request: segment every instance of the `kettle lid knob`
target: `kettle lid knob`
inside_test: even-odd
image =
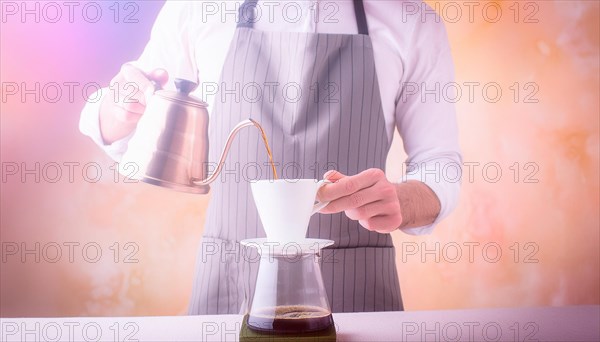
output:
[[[198,84],[194,82],[188,80],[177,78],[174,81],[177,91],[186,95],[195,90],[198,86]]]

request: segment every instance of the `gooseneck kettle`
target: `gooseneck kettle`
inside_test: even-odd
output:
[[[174,79],[176,91],[157,89],[147,102],[146,109],[139,122],[119,165],[119,171],[124,176],[151,184],[189,193],[206,194],[210,189],[209,184],[215,180],[220,172],[232,142],[238,131],[245,127],[257,124],[250,119],[242,121],[233,128],[228,137],[219,161],[215,164],[208,161],[209,142],[208,137],[209,116],[206,103],[188,94],[197,88],[198,84],[184,79]],[[209,175],[211,167],[213,172]]]

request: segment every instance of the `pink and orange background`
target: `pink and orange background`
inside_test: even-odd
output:
[[[463,160],[472,166],[472,172],[463,174],[462,194],[457,209],[428,236],[410,236],[400,232],[394,233],[402,292],[407,310],[458,308],[600,304],[599,139],[599,8],[598,1],[482,1],[470,19],[466,11],[458,21],[448,2],[430,2],[445,18],[456,66],[457,83],[480,82],[472,100],[465,94],[457,104]],[[191,289],[194,264],[209,196],[188,195],[114,178],[114,163],[78,130],[79,114],[86,98],[82,91],[94,92],[94,84],[106,85],[124,62],[138,58],[163,1],[97,2],[103,13],[96,23],[87,22],[80,12],[87,2],[80,2],[71,21],[64,6],[62,19],[54,23],[43,20],[56,17],[50,7],[37,24],[35,15],[8,15],[4,0],[0,33],[1,116],[1,154],[2,168],[0,230],[2,246],[0,278],[0,315],[4,317],[29,316],[94,316],[173,315],[185,313]],[[397,136],[388,162],[390,179],[400,178],[404,154]],[[494,82],[502,89],[502,96],[496,103],[482,95],[482,86]],[[480,10],[489,3],[488,19],[500,7],[503,16],[496,22],[487,21]],[[23,86],[33,90],[39,82],[39,102],[32,93],[23,95]],[[134,9],[137,4],[136,23],[124,22]],[[73,98],[64,82],[72,82]],[[55,82],[63,92],[57,97]]]

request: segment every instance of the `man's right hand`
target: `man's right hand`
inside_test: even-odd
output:
[[[162,69],[156,69],[147,74],[129,64],[124,64],[116,77],[111,82],[109,92],[104,98],[100,108],[99,119],[100,131],[105,144],[110,144],[129,135],[135,128],[146,107],[146,101],[155,90],[153,81],[163,86],[168,81],[168,74],[166,70]]]

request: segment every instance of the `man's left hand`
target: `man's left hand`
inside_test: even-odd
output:
[[[319,190],[318,197],[319,201],[331,201],[328,205],[319,212],[333,214],[344,211],[348,218],[358,221],[364,228],[381,233],[389,233],[399,228],[403,221],[397,189],[397,185],[389,182],[381,169],[372,168],[353,176],[347,176],[335,170],[329,171],[323,177],[334,183],[325,185]]]

